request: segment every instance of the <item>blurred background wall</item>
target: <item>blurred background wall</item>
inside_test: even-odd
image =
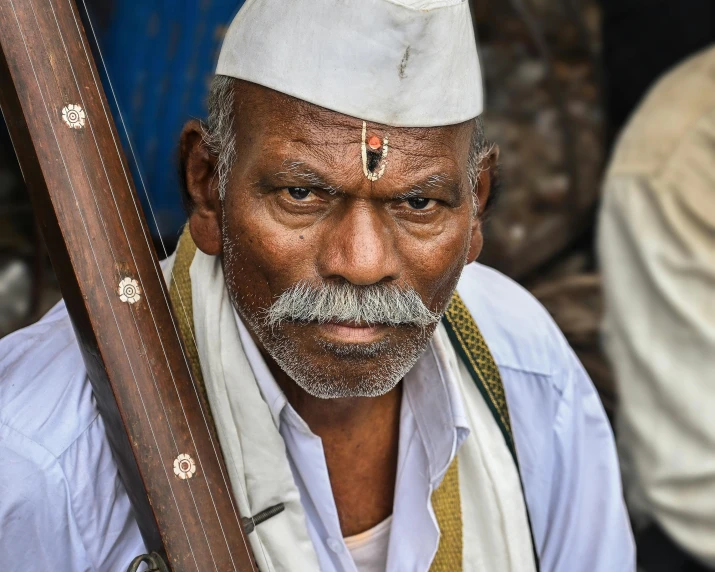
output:
[[[593,378],[610,414],[614,401],[612,377],[598,344],[601,297],[593,250],[594,224],[603,169],[616,133],[654,80],[673,64],[715,40],[712,0],[475,0],[472,5],[486,83],[487,101],[484,117],[488,136],[501,146],[502,195],[486,227],[485,249],[481,261],[503,271],[529,288],[553,314]],[[154,236],[172,250],[185,217],[179,200],[176,153],[180,128],[189,117],[205,117],[207,88],[225,29],[242,2],[234,0],[88,0],[89,21],[96,33],[111,83],[103,78],[142,201],[146,207],[145,187],[156,219],[147,211]],[[59,299],[60,295],[37,229],[5,126],[0,125],[0,337],[34,320]]]

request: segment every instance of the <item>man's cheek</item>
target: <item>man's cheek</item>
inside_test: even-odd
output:
[[[441,306],[448,302],[454,289],[458,282],[466,262],[470,243],[457,239],[457,244],[450,242],[440,246],[433,251],[422,253],[420,257],[407,263],[412,269],[410,280],[421,296],[424,302],[434,310],[442,310]]]

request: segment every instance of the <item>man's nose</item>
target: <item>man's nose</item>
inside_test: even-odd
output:
[[[325,244],[319,256],[319,272],[323,278],[342,278],[356,285],[369,285],[382,282],[389,282],[399,279],[400,267],[395,245],[395,237],[375,207],[367,203],[361,201],[348,207],[335,222],[325,237]]]

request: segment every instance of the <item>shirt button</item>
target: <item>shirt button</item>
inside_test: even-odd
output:
[[[342,541],[332,537],[327,539],[327,544],[330,549],[337,554],[341,553],[343,549],[343,545]]]

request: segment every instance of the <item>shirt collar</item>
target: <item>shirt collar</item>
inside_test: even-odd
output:
[[[234,314],[239,331],[240,339],[245,353],[264,399],[268,405],[276,427],[280,428],[281,413],[288,403],[287,399],[269,369],[261,353],[245,325],[234,309]]]
[[[407,412],[403,410],[408,407],[414,419],[427,455],[431,483],[435,485],[440,482],[470,431],[459,386],[459,373],[450,365],[449,352],[442,337],[435,333],[423,354],[404,379],[403,391],[402,418]],[[269,369],[261,353],[240,317],[234,312],[242,344],[260,390],[270,410],[276,426],[280,428],[282,416],[301,431],[309,431],[308,426],[291,406]]]
[[[404,389],[404,396],[411,410],[427,456],[431,483],[435,486],[440,482],[456,455],[459,448],[469,434],[470,428],[465,410],[459,385],[459,374],[450,363],[449,356],[450,348],[446,347],[442,336],[438,330],[433,336],[425,351],[410,372],[405,376]]]

